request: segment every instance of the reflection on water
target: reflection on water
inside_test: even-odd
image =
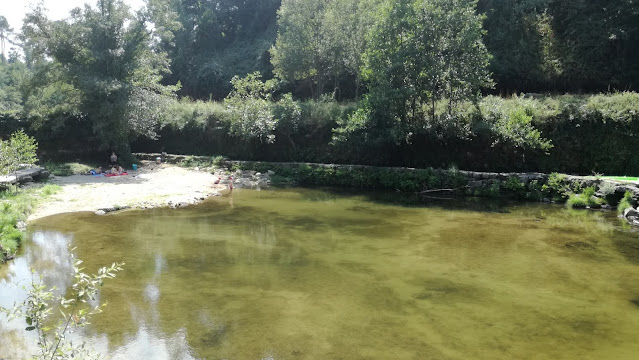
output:
[[[74,335],[90,342],[96,350],[120,359],[635,359],[639,351],[639,240],[636,234],[623,231],[613,214],[569,210],[554,206],[534,204],[488,204],[472,201],[443,201],[426,204],[420,199],[380,193],[359,195],[321,190],[290,189],[270,191],[234,191],[232,206],[228,198],[213,199],[191,209],[135,211],[100,217],[92,214],[69,214],[43,219],[32,225],[23,255],[0,272],[0,306],[9,306],[25,297],[25,292],[13,283],[26,284],[31,278],[30,266],[61,293],[71,284],[70,246],[90,271],[119,260],[126,263],[125,270],[103,288],[99,297],[110,304],[83,333]],[[23,359],[29,339],[19,321],[5,322],[0,320],[0,357]]]

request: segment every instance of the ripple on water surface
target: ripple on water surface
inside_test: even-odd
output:
[[[112,215],[68,214],[42,219],[29,227],[31,241],[26,241],[23,254],[0,272],[0,306],[8,306],[25,295],[18,285],[30,281],[29,266],[45,276],[45,281],[63,291],[71,284],[69,245],[90,270],[115,261],[126,262],[125,270],[103,288],[99,299],[110,304],[81,335],[99,351],[118,359],[636,359],[639,352],[639,240],[636,234],[624,232],[612,214],[570,211],[556,206],[533,204],[487,204],[479,202],[425,203],[419,200],[399,201],[394,194],[352,194],[327,190],[289,189],[268,191],[240,191],[190,208],[173,210],[130,211]],[[25,335],[21,321],[0,321],[0,347],[3,357],[23,358],[25,345],[34,341]]]

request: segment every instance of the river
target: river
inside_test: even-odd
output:
[[[344,191],[293,188],[263,191],[242,190],[188,208],[129,211],[103,216],[86,213],[64,214],[41,219],[31,224],[20,257],[0,269],[0,306],[8,307],[26,296],[22,287],[30,282],[32,268],[61,293],[71,285],[71,250],[89,273],[115,261],[126,263],[122,272],[103,286],[98,299],[109,304],[81,333],[75,334],[98,351],[115,359],[574,359],[636,359],[639,353],[639,235],[630,231],[613,213],[569,210],[561,206],[531,203],[490,203],[483,200],[423,200],[395,193],[352,193]],[[34,339],[24,331],[24,320],[8,321],[0,314],[0,358],[23,359]]]

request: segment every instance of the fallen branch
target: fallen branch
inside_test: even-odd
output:
[[[416,193],[421,195],[424,194],[441,192],[454,192],[458,191],[462,189],[469,188],[469,186],[465,186],[461,187],[453,189],[443,189],[445,188],[440,189],[436,189],[424,190],[420,192]]]

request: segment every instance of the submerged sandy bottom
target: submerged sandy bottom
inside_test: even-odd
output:
[[[83,335],[96,349],[117,359],[520,359],[635,359],[639,353],[639,240],[635,234],[619,231],[617,220],[599,213],[576,212],[553,206],[532,204],[490,208],[482,205],[400,206],[389,203],[394,197],[341,195],[319,190],[294,189],[274,191],[236,191],[232,197],[214,198],[190,209],[135,211],[104,217],[87,214],[71,214],[41,219],[32,226],[33,243],[25,246],[26,254],[9,266],[6,280],[0,281],[0,306],[7,306],[23,294],[7,283],[27,278],[30,264],[45,274],[46,280],[64,290],[70,283],[67,245],[77,246],[76,254],[91,269],[117,261],[126,261],[125,271],[105,286],[100,298],[109,302],[108,308]],[[6,350],[24,341],[22,323],[2,321],[0,327],[0,348]],[[13,349],[1,355],[11,358]]]

